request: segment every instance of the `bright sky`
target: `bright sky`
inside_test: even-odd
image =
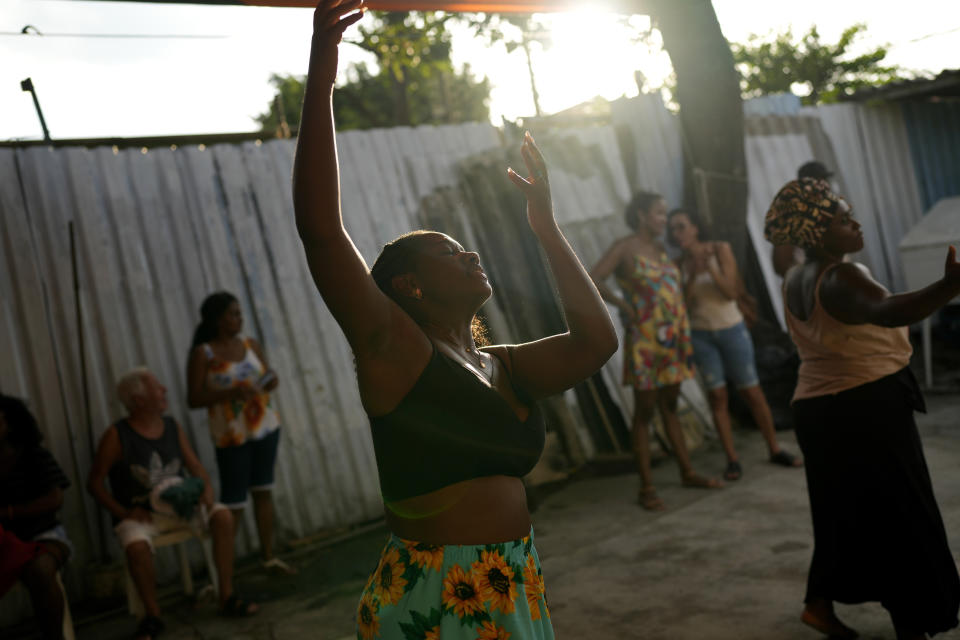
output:
[[[0,34],[16,33],[31,24],[45,36],[0,35],[0,140],[42,138],[31,96],[20,89],[20,81],[31,76],[53,138],[133,136],[250,131],[257,129],[252,117],[264,110],[274,94],[268,80],[271,73],[306,73],[312,11],[308,9],[178,5],[70,0],[0,0]],[[792,24],[796,33],[804,32],[815,20],[825,40],[835,40],[844,28],[861,20],[869,25],[864,45],[892,44],[887,61],[909,69],[936,73],[945,68],[960,68],[960,2],[914,0],[907,5],[891,0],[806,0],[802,4],[764,0],[714,0],[715,9],[728,41],[743,41],[748,34],[774,32]],[[631,42],[631,37],[648,23],[644,17],[632,17],[633,31],[619,26],[614,16],[586,12],[540,16],[552,27],[553,46],[533,53],[542,109],[550,114],[598,96],[610,99],[638,94],[633,72],[640,70],[654,87],[670,72],[666,55]],[[491,119],[495,122],[534,114],[526,63],[519,49],[509,56],[502,46],[490,48],[462,32],[454,37],[454,62],[469,62],[475,73],[492,79]],[[58,37],[54,34],[140,34],[222,37],[187,38]],[[344,45],[342,61],[362,59],[358,48]]]

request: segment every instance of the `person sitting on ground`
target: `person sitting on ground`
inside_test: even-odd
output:
[[[668,241],[683,252],[678,261],[683,279],[683,289],[691,324],[694,361],[705,383],[715,427],[727,458],[724,480],[733,481],[740,479],[743,471],[733,441],[727,394],[727,383],[733,383],[749,408],[752,416],[768,447],[770,462],[787,467],[802,467],[802,461],[780,447],[776,437],[774,419],[760,383],[755,362],[753,342],[737,303],[739,278],[737,263],[730,245],[725,242],[712,242],[707,239],[707,230],[694,212],[678,208],[668,214]]]
[[[19,579],[28,589],[36,618],[44,639],[62,638],[65,603],[62,590],[57,581],[57,574],[72,552],[72,546],[56,514],[63,503],[63,492],[71,484],[52,455],[41,444],[43,438],[36,420],[23,401],[0,393],[0,596]]]
[[[88,489],[95,499],[112,515],[115,525],[114,530],[126,555],[128,569],[143,603],[146,614],[139,624],[135,638],[155,638],[164,629],[156,593],[152,539],[162,533],[181,528],[208,529],[212,537],[218,578],[220,610],[223,615],[242,616],[256,614],[258,606],[239,597],[232,587],[233,567],[233,516],[225,506],[214,501],[209,477],[177,421],[165,414],[167,408],[166,389],[148,369],[136,368],[123,375],[117,383],[117,392],[129,415],[110,426],[101,437],[89,476]],[[189,496],[193,478],[203,482],[194,508]],[[103,481],[109,476],[111,493]]]

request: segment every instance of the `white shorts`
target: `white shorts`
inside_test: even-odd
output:
[[[68,551],[67,559],[74,554],[74,546],[67,535],[64,526],[58,523],[58,525],[33,537],[32,540],[37,542],[50,541],[58,542],[66,547]]]
[[[190,520],[186,520],[178,517],[161,513],[151,512],[151,522],[144,522],[133,519],[124,519],[113,528],[123,549],[131,544],[142,541],[147,542],[153,552],[153,538],[161,534],[178,529],[187,528],[200,532],[204,532],[208,530],[210,518],[218,511],[228,509],[224,504],[214,503],[209,509],[202,505],[199,506]]]

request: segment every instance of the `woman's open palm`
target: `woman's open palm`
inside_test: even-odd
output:
[[[344,31],[362,17],[365,11],[365,0],[321,0],[315,9],[313,22],[314,36],[314,46],[320,50],[323,63],[322,67],[316,71],[320,71],[318,80],[332,84],[336,79],[338,64],[338,45],[341,41]]]
[[[555,224],[548,176],[544,158],[529,132],[525,132],[523,142],[521,146],[521,153],[528,172],[528,178],[523,178],[513,168],[508,168],[508,175],[511,180],[526,196],[528,221],[534,231]]]

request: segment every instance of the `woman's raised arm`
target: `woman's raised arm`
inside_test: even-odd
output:
[[[338,64],[338,47],[345,29],[359,20],[365,11],[364,0],[321,0],[314,13],[312,45],[293,172],[293,199],[297,226],[313,279],[320,293],[344,332],[358,359],[384,350],[390,340],[391,328],[400,310],[378,288],[369,273],[369,269],[344,228],[340,209],[340,186],[332,103],[332,97]]]
[[[509,178],[526,194],[528,220],[531,228],[542,246],[556,283],[568,332],[517,346],[513,353],[512,372],[514,382],[534,397],[541,397],[561,392],[593,374],[614,354],[618,346],[618,338],[607,309],[594,283],[563,236],[555,220],[544,159],[528,132],[520,149],[530,176],[525,179],[510,169]]]

